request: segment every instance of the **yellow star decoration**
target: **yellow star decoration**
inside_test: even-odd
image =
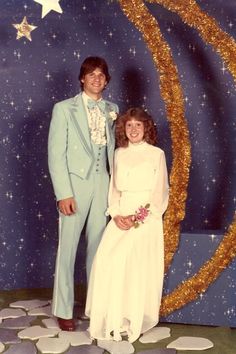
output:
[[[55,11],[56,12],[61,13],[63,12],[61,7],[59,3],[60,0],[33,0],[37,3],[38,3],[42,5],[42,13],[41,17],[43,18],[44,17],[51,11]]]
[[[30,41],[32,41],[31,34],[30,35],[31,31],[32,31],[38,27],[28,24],[26,16],[25,16],[20,24],[13,24],[13,25],[17,30],[17,35],[16,39],[21,39],[19,38],[25,37]]]

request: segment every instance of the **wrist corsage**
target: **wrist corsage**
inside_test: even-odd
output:
[[[148,216],[150,213],[150,204],[146,204],[145,207],[141,206],[139,207],[137,211],[135,211],[134,218],[134,228],[135,228],[139,227],[139,225],[144,223],[144,221]]]

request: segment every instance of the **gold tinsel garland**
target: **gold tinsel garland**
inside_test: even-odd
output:
[[[207,43],[211,44],[214,49],[218,52],[226,64],[234,78],[236,81],[236,43],[234,39],[220,28],[215,19],[205,13],[198,5],[195,0],[146,0],[150,3],[156,3],[161,5],[171,11],[177,13],[186,24],[197,29],[203,40]]]
[[[170,183],[171,187],[170,194],[169,206],[165,216],[164,226],[165,240],[165,270],[169,267],[179,242],[180,224],[185,215],[185,205],[187,194],[187,190],[191,157],[189,135],[184,113],[184,107],[183,96],[181,86],[179,81],[177,69],[172,58],[170,49],[168,45],[164,40],[156,20],[149,12],[141,0],[120,0],[120,5],[122,9],[127,16],[141,32],[146,43],[152,54],[155,65],[160,74],[160,88],[161,94],[166,106],[167,116],[170,123],[170,127],[172,143],[173,159],[172,168],[170,176]]]
[[[192,301],[196,299],[200,293],[204,292],[209,286],[229,264],[234,258],[236,254],[236,220],[230,225],[226,234],[212,258],[208,261],[200,268],[199,272],[189,279],[185,281],[180,285],[170,294],[163,298],[161,310],[161,315],[166,315]],[[215,20],[201,10],[195,0],[147,0],[150,2],[157,3],[178,14],[186,24],[197,29],[203,40],[212,45],[212,46],[220,55],[228,67],[234,78],[236,81],[236,44],[233,38],[223,31],[220,28]]]
[[[214,282],[220,274],[230,263],[236,254],[236,216],[234,222],[230,226],[222,241],[214,254],[211,259],[206,262],[194,276],[186,280],[175,289],[169,294],[163,297],[162,302],[160,313],[162,316],[166,316],[172,312],[182,307],[188,303],[196,299],[200,294],[205,292],[212,282]]]
[[[174,253],[178,245],[180,226],[180,221],[184,218],[185,210],[186,191],[189,173],[190,155],[190,145],[188,137],[188,132],[183,114],[183,100],[181,88],[177,76],[177,70],[173,62],[168,45],[164,42],[156,20],[153,17],[148,11],[143,2],[138,0],[119,0],[122,9],[127,16],[141,32],[146,43],[152,54],[154,63],[160,74],[160,88],[162,96],[166,106],[167,113],[167,117],[170,123],[172,141],[173,161],[173,165],[170,177],[171,189],[169,206],[165,216],[164,226],[165,230],[165,247],[166,267],[170,265]],[[236,254],[236,216],[212,258],[206,262],[194,276],[184,281],[173,291],[169,294],[163,297],[160,315],[165,316],[178,309],[197,298],[199,294],[205,292],[209,286],[231,262]],[[185,23],[196,28],[204,40],[211,45],[221,56],[227,65],[233,76],[236,80],[236,44],[232,37],[220,29],[215,20],[203,12],[194,0],[148,0],[149,2],[161,4],[168,9],[179,14]]]

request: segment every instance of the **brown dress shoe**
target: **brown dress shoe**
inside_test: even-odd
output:
[[[73,319],[69,319],[57,318],[58,324],[60,329],[64,331],[75,331],[75,323]]]

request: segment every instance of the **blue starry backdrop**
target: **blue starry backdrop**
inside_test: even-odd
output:
[[[81,63],[87,56],[96,55],[104,57],[108,63],[112,79],[104,94],[106,98],[117,103],[121,112],[132,106],[144,106],[153,116],[158,124],[159,146],[165,150],[169,172],[172,158],[170,134],[165,112],[165,108],[159,92],[159,78],[148,50],[139,31],[131,24],[122,11],[117,1],[96,0],[1,0],[0,7],[0,94],[1,98],[0,131],[0,203],[1,207],[0,220],[0,289],[5,290],[23,288],[52,287],[57,243],[57,218],[56,205],[47,165],[47,141],[52,109],[56,102],[76,95],[80,89],[77,77]],[[234,82],[221,58],[201,39],[196,30],[189,27],[176,15],[156,4],[145,4],[158,21],[162,32],[172,51],[182,85],[192,148],[192,160],[185,219],[182,223],[182,241],[166,282],[166,292],[181,281],[197,272],[203,261],[211,256],[233,218],[236,200],[235,147],[236,100]],[[181,322],[235,324],[235,263],[234,261],[209,290],[195,302],[169,316],[166,321]],[[216,19],[222,29],[235,38],[236,30],[236,9],[234,0],[198,0],[200,7]],[[85,282],[84,264],[85,242],[81,238],[75,282]],[[19,28],[26,23],[29,27],[28,34],[23,36]],[[208,314],[203,322],[199,310]]]

